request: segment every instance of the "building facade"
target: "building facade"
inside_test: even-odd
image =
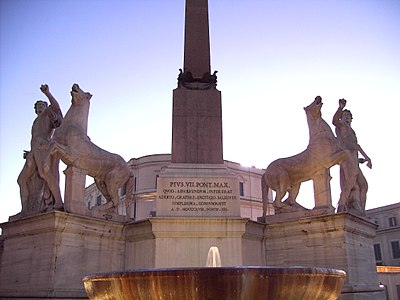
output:
[[[378,225],[375,238],[373,242],[378,275],[380,281],[385,287],[387,294],[389,300],[395,300],[400,299],[400,203],[390,205],[371,209],[366,211],[367,216],[371,221]]]
[[[128,163],[133,172],[134,178],[134,194],[135,198],[133,207],[131,206],[128,213],[133,220],[142,220],[156,215],[156,201],[157,179],[160,172],[171,164],[171,154],[155,154],[132,159]],[[237,176],[239,180],[240,202],[240,212],[242,218],[248,218],[255,221],[262,216],[263,208],[261,190],[261,178],[265,170],[252,167],[246,167],[234,162],[224,160],[224,164],[231,173]],[[94,206],[103,204],[107,202],[94,183],[86,187],[85,196],[85,203],[89,209]],[[123,215],[127,215],[127,206],[125,202],[126,192],[124,186],[120,190],[120,201],[118,207],[119,214]],[[270,191],[270,203],[268,206],[268,213],[273,215],[272,196],[272,191]]]
[[[374,240],[374,247],[376,262],[377,266],[400,266],[400,203],[390,205],[371,209],[366,211],[367,216],[371,221],[378,225],[376,236]]]

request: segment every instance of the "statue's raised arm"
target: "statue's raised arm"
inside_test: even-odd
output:
[[[49,87],[47,84],[42,84],[40,88],[44,95],[49,99],[50,105],[48,108],[49,112],[49,116],[52,122],[54,127],[59,127],[63,118],[63,116],[58,102],[55,97],[51,94]]]

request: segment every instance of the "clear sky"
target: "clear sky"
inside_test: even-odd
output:
[[[323,99],[322,116],[330,124],[340,98],[348,99],[347,107],[353,112],[353,125],[360,144],[372,160],[373,168],[361,167],[369,183],[367,209],[399,202],[400,198],[395,188],[399,182],[399,154],[400,68],[400,0],[284,0],[280,1],[258,0],[209,0],[211,51],[211,68],[218,71],[218,89],[222,91],[223,119],[224,159],[264,169],[275,159],[296,154],[304,150],[308,143],[308,129],[303,108],[319,94]],[[176,79],[183,62],[184,0],[63,0],[0,0],[1,59],[0,90],[0,223],[21,210],[17,178],[24,164],[22,156],[23,150],[29,150],[31,125],[35,117],[33,103],[39,99],[45,99],[38,87],[47,82],[65,114],[70,105],[70,91],[73,83],[78,83],[84,90],[92,93],[88,133],[92,141],[104,149],[119,154],[126,160],[151,154],[170,153],[172,128],[172,91],[176,86]],[[312,184],[306,182],[300,190],[298,201],[306,207],[313,207]],[[339,192],[338,170],[335,166],[331,171],[333,205],[336,206]]]

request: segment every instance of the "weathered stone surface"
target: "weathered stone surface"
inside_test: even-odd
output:
[[[263,231],[265,225],[239,218],[182,218],[161,218],[157,217],[126,227],[127,249],[126,255],[127,269],[148,268],[198,267],[206,266],[208,250],[212,246],[218,247],[221,256],[222,266],[264,265],[263,255],[260,255],[262,248]]]
[[[124,257],[125,245],[122,233],[123,225],[118,223],[77,216],[57,211],[21,219],[17,221],[1,224],[4,250],[2,254],[0,270],[0,298],[14,297],[21,298],[28,297],[49,298],[86,298],[81,279],[86,275],[91,273],[121,270],[124,266]]]
[[[263,250],[263,237],[265,225],[239,218],[152,218],[141,222],[125,224],[70,214],[63,212],[50,212],[1,224],[3,232],[0,243],[4,248],[0,253],[1,258],[0,271],[0,298],[14,297],[18,298],[31,297],[46,298],[86,298],[81,280],[85,275],[102,272],[119,271],[139,268],[188,267],[205,267],[208,251],[211,246],[217,246],[221,254],[222,266],[264,265]]]
[[[343,299],[384,299],[384,294],[379,286],[375,264],[373,245],[373,239],[375,235],[376,225],[366,220],[347,213],[341,213],[324,216],[302,218],[293,221],[281,222],[277,221],[269,223],[266,230],[266,264],[274,266],[289,266],[293,265],[327,267],[340,269],[345,271],[347,275],[345,283],[342,291]]]

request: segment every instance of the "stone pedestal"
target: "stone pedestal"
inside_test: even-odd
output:
[[[157,216],[166,217],[240,217],[240,203],[239,182],[237,177],[229,173],[227,168],[223,165],[199,164],[173,164],[161,172],[157,180],[157,195],[156,206]]]
[[[65,183],[64,208],[65,212],[73,213],[81,215],[85,215],[89,209],[85,205],[84,199],[85,193],[85,187],[86,173],[82,170],[72,166],[68,166],[64,171],[65,176],[66,174]]]
[[[215,89],[199,90],[193,90],[182,88],[178,88],[173,91],[173,104],[172,163],[223,164],[222,129],[222,117],[221,92]]]
[[[210,247],[214,246],[218,247],[220,253],[222,266],[254,266],[265,265],[262,242],[265,225],[240,218],[161,218],[155,217],[148,220],[127,226],[126,231],[127,248],[126,259],[127,269],[150,268],[204,267],[206,266],[208,252]]]
[[[273,223],[267,220],[266,239],[266,264],[272,266],[292,266],[296,265],[334,268],[344,270],[347,275],[340,300],[359,299],[385,299],[384,293],[380,287],[376,271],[373,244],[373,239],[375,235],[376,225],[366,220],[347,213],[341,213],[323,216],[306,217],[291,221],[280,222],[275,218]]]
[[[95,273],[119,271],[142,268],[185,267],[202,267],[206,265],[208,251],[211,246],[218,246],[223,266],[252,266],[265,265],[263,239],[266,225],[240,218],[152,218],[140,222],[125,224],[54,211],[1,224],[2,232],[0,243],[0,259],[0,298],[79,299],[87,299],[82,280],[84,276]]]
[[[56,211],[1,224],[2,231],[3,247],[0,269],[0,298],[15,298],[22,299],[26,298],[77,299],[87,299],[82,282],[84,276],[91,273],[122,270],[124,266],[124,257],[125,245],[122,235],[123,224],[78,216]]]

